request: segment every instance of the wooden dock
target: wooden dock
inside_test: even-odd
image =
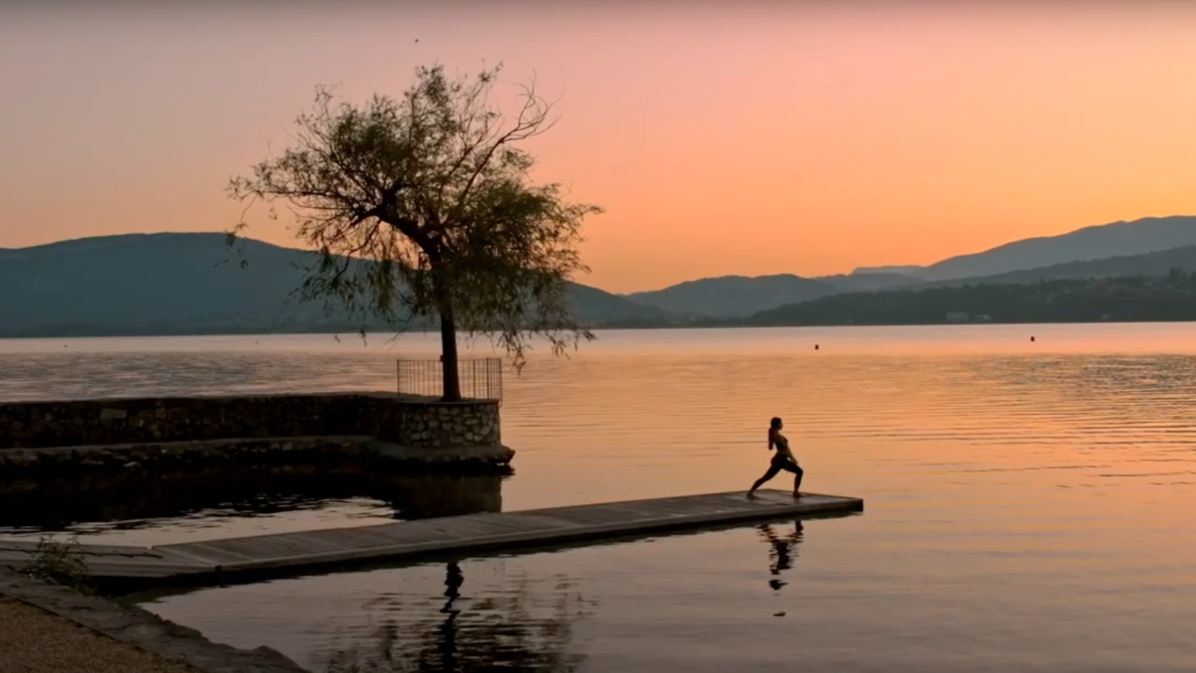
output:
[[[761,489],[755,499],[747,499],[742,491],[501,513],[485,513],[349,528],[328,529],[146,547],[99,545],[80,546],[93,578],[117,580],[221,579],[270,571],[300,571],[328,565],[500,550],[519,546],[570,543],[628,535],[770,519],[785,516],[812,516],[863,511],[862,499],[812,494],[795,501],[788,492]],[[19,569],[31,562],[37,542],[0,540],[0,565]]]

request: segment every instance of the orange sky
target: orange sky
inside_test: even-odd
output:
[[[537,175],[569,184],[575,197],[603,205],[608,213],[589,222],[583,255],[595,272],[580,281],[614,291],[649,289],[700,276],[791,272],[808,276],[847,271],[858,265],[925,263],[1021,238],[1144,216],[1196,213],[1196,2],[749,2],[745,3],[515,2],[487,11],[481,2],[300,4],[286,11],[283,3],[193,4],[191,9],[153,10],[148,2],[98,3],[95,11],[51,2],[0,4],[0,248],[85,236],[140,231],[224,230],[239,213],[222,192],[228,178],[286,141],[287,124],[310,102],[313,85],[338,82],[356,100],[375,91],[400,94],[416,66],[439,60],[451,70],[474,72],[486,62],[504,61],[508,80],[536,74],[542,93],[558,101],[561,123],[532,147],[542,161]],[[250,236],[292,245],[284,227],[257,217]]]

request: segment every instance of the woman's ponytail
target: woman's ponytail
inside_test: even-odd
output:
[[[777,430],[781,424],[781,420],[778,416],[771,419],[768,434],[768,449],[772,451],[776,442],[775,438]]]

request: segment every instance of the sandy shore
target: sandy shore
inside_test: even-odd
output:
[[[278,652],[266,647],[244,650],[212,642],[197,631],[162,619],[145,610],[22,576],[8,568],[0,568],[0,673],[309,673],[305,669]]]
[[[198,669],[182,663],[177,663],[100,634],[66,619],[12,599],[0,598],[0,673],[178,673],[201,673]]]

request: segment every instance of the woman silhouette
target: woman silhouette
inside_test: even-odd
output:
[[[756,490],[762,485],[776,476],[782,471],[788,471],[795,475],[793,496],[797,498],[801,498],[800,487],[804,472],[798,463],[790,448],[787,438],[779,432],[783,426],[782,418],[775,417],[771,419],[768,436],[769,450],[775,450],[769,468],[765,474],[753,484],[748,493],[748,497],[753,497]]]

